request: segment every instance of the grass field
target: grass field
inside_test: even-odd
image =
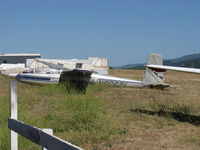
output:
[[[85,149],[94,150],[143,150],[200,150],[200,75],[174,72],[167,72],[165,77],[167,83],[179,86],[164,90],[133,88],[122,88],[110,87],[103,85],[90,85],[85,95],[69,94],[64,90],[63,85],[37,86],[31,86],[19,83],[18,102],[19,120],[41,128],[52,128],[55,135],[64,139]],[[7,118],[9,114],[9,80],[1,75],[0,80],[0,150],[6,150],[10,149],[9,140],[9,131],[7,127]],[[122,70],[112,69],[109,73],[116,76],[142,80],[143,70]],[[19,136],[19,150],[39,150],[42,148]]]

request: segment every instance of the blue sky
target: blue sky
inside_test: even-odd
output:
[[[165,58],[175,58],[187,54],[196,53],[200,53],[200,0],[0,0],[0,53],[41,53],[44,58],[86,58],[90,56],[109,57],[111,65],[122,65],[132,63],[138,63],[145,62],[147,55],[151,52],[161,53]]]

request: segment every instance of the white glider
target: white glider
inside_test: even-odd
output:
[[[29,83],[53,83],[64,82],[68,82],[81,89],[86,87],[88,83],[103,83],[115,86],[134,87],[151,87],[155,88],[157,87],[162,88],[171,86],[168,84],[164,84],[164,82],[163,73],[152,70],[147,67],[145,69],[143,80],[141,81],[130,79],[122,78],[111,76],[99,74],[99,73],[92,70],[84,70],[80,68],[70,70],[70,69],[60,65],[54,64],[48,62],[43,60],[43,64],[51,66],[51,70],[39,70],[41,71],[36,70],[28,71],[20,73],[16,76],[16,79],[22,82]],[[160,55],[154,54],[150,54],[148,60],[148,64],[151,64],[162,65],[162,58]]]

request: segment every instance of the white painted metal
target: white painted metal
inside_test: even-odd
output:
[[[179,67],[168,66],[160,65],[147,65],[148,68],[159,69],[168,70],[179,71],[184,72],[195,73],[199,74],[200,73],[200,69],[193,68]]]
[[[8,121],[8,125],[9,129],[10,129],[16,132],[22,136],[39,145],[48,149],[49,150],[83,150],[83,149],[72,144],[57,137],[53,135],[51,135],[42,131],[42,129],[29,125],[23,122],[19,121],[15,119],[9,118]]]
[[[120,86],[124,87],[122,86],[133,87],[144,87],[144,85],[142,81],[135,80],[123,78],[115,77],[113,76],[101,75],[94,73],[92,73],[91,76],[90,82],[93,83],[103,83],[108,84],[114,86]]]
[[[11,80],[10,83],[10,117],[17,120],[18,116],[17,107],[17,81],[15,80]],[[11,130],[10,137],[11,135],[11,150],[18,150],[18,137],[17,133]]]
[[[59,61],[57,60],[53,60],[37,59],[38,61],[48,65],[53,68],[44,69],[43,68],[43,72],[27,72],[19,73],[16,77],[17,80],[22,82],[34,84],[41,84],[58,83],[63,76],[67,77],[71,75],[70,74],[66,72],[71,72],[78,73],[82,72],[83,78],[88,81],[92,83],[104,83],[115,86],[139,87],[157,87],[157,86],[161,87],[162,85],[166,87],[170,87],[168,86],[170,85],[164,84],[164,80],[163,73],[152,70],[147,67],[146,67],[144,76],[142,81],[134,80],[130,79],[122,78],[100,74],[92,70],[84,70],[81,68],[69,70],[69,68],[66,68],[64,64],[65,61],[63,61],[63,66],[61,63],[57,64],[54,63]],[[162,58],[160,55],[156,54],[150,54],[148,60],[148,64],[152,63],[157,65],[158,64],[162,64]],[[58,72],[52,72],[52,73],[47,69],[51,69],[54,68]],[[88,73],[88,77],[84,77],[83,73]],[[100,62],[103,60],[94,59],[96,64],[99,60]],[[80,76],[77,78],[81,79]],[[98,63],[99,65],[102,63]]]
[[[60,74],[61,73],[56,72],[58,73],[48,73],[50,74],[44,73],[20,73],[16,76],[16,80],[20,81],[21,82],[32,84],[57,84],[59,82]]]
[[[24,68],[25,66],[26,65],[22,63],[16,64],[11,64],[4,63],[0,64],[0,71],[4,71],[9,69],[18,68]]]
[[[100,74],[108,74],[108,68],[109,70],[108,63],[108,58],[101,58],[95,57],[97,58],[88,58],[87,60],[73,59],[60,60],[58,59],[35,59],[35,63],[34,61],[33,65],[41,66],[40,67],[45,64],[47,66],[51,68],[61,69],[65,69],[72,70],[77,68],[77,64],[81,64],[81,67],[79,69],[94,71],[99,73]]]
[[[35,127],[29,125],[17,120],[18,116],[17,111],[17,81],[15,80],[11,80],[10,83],[10,117],[8,120],[8,127],[11,131],[11,150],[18,150],[18,134],[19,134],[30,140],[35,143],[40,145],[43,147],[48,149],[49,150],[82,150],[82,149],[74,145],[59,138],[55,136],[53,136],[53,130],[51,129],[42,129]]]
[[[163,72],[158,72],[150,69],[146,67],[143,78],[143,83],[146,85],[153,85],[158,83],[160,84],[164,84],[164,79]],[[150,54],[147,61],[147,65],[149,64],[154,65],[152,64],[157,65],[163,65],[163,60],[162,56],[158,54],[153,53],[151,54]]]

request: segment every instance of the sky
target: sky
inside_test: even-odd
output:
[[[161,54],[165,58],[176,58],[187,54],[200,53],[200,0],[0,0],[0,53],[40,53],[43,58],[51,58],[64,59],[73,58],[86,59],[89,57],[108,57],[110,65],[117,66],[128,64],[146,62],[148,54],[152,52]]]

